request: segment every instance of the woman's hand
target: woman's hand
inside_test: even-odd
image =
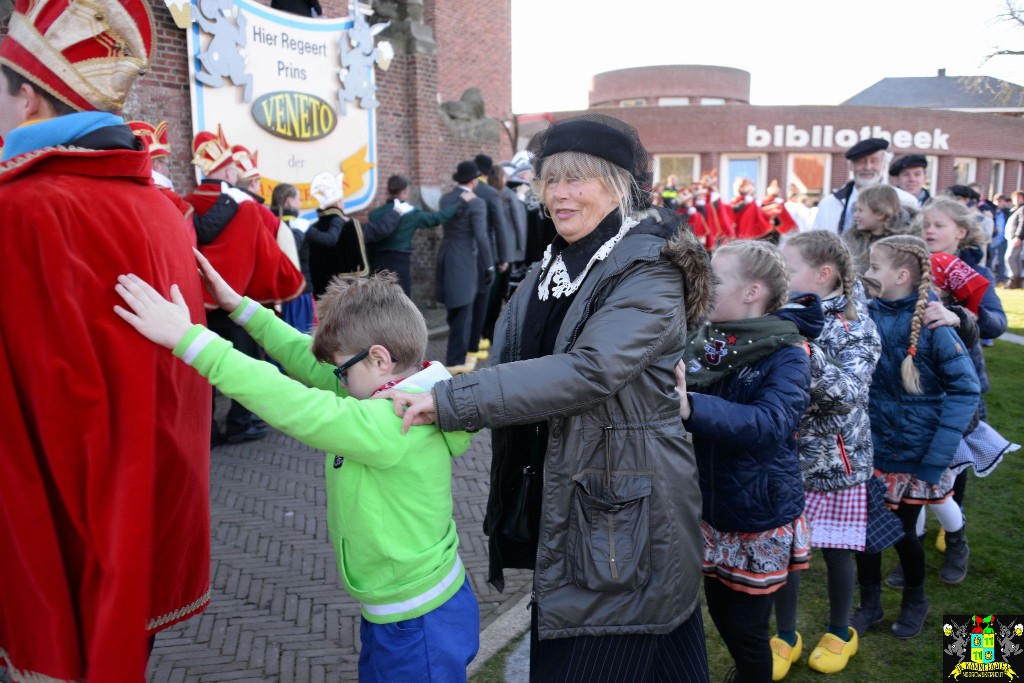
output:
[[[680,408],[680,416],[683,421],[688,420],[691,413],[691,406],[686,384],[686,369],[684,361],[681,358],[674,367],[677,382],[676,389],[679,396]]]
[[[393,399],[395,414],[403,419],[402,428],[403,434],[407,433],[411,426],[427,425],[435,423],[437,419],[432,391],[417,393],[410,393],[398,390],[391,390],[378,394],[377,397]]]
[[[119,276],[115,290],[132,310],[130,311],[116,304],[114,308],[115,312],[149,340],[170,349],[174,348],[181,339],[192,326],[187,305],[176,284],[171,287],[171,302],[164,298],[146,282],[134,274]]]
[[[960,318],[954,313],[948,309],[940,301],[931,301],[927,303],[923,316],[923,323],[930,329],[935,329],[942,326],[959,327],[960,323]]]
[[[235,311],[242,301],[242,296],[233,290],[213,267],[205,256],[198,250],[193,248],[194,253],[198,266],[201,278],[207,290],[220,308],[230,313]]]

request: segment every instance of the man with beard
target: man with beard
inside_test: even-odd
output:
[[[889,145],[887,140],[879,138],[869,138],[859,142],[850,148],[844,155],[849,161],[853,179],[831,194],[823,198],[819,205],[812,229],[825,229],[840,233],[853,225],[852,213],[859,190],[883,182],[892,154],[886,151]],[[902,204],[915,209],[919,207],[917,198],[899,188],[895,188]]]

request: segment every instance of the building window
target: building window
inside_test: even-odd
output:
[[[658,106],[680,106],[689,105],[689,97],[660,97],[658,100]]]
[[[811,206],[816,205],[828,190],[828,180],[831,176],[831,154],[788,154],[787,184],[784,190],[787,198],[793,194],[802,195]]]
[[[967,185],[976,181],[976,159],[972,158],[954,158],[955,184]]]
[[[988,192],[988,198],[990,199],[996,195],[1004,192],[1005,166],[1005,162],[1000,160],[998,161],[993,161]]]
[[[700,105],[725,105],[725,99],[716,97],[704,97],[700,98]]]
[[[687,187],[698,181],[700,172],[699,155],[660,155],[655,157],[654,172],[655,183],[667,184],[667,180],[670,175],[675,175],[678,179],[678,187]]]
[[[926,157],[928,164],[926,171],[926,183],[925,188],[934,194],[934,189],[937,185],[938,170],[939,164],[939,157],[932,155],[926,155]]]
[[[727,202],[735,196],[740,178],[750,179],[755,187],[755,194],[759,197],[763,197],[767,183],[764,177],[764,169],[766,165],[766,155],[741,155],[723,155],[719,175],[722,181],[719,186],[719,192]]]
[[[642,98],[635,99],[620,100],[620,107],[642,107],[646,105],[646,100]]]

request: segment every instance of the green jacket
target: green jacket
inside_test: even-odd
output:
[[[415,231],[421,228],[438,226],[453,217],[461,207],[461,203],[436,212],[430,212],[415,208],[401,217],[394,231],[386,238],[370,245],[371,254],[389,251],[412,252],[412,242]],[[393,201],[390,200],[383,205],[372,210],[368,215],[369,221],[373,223],[377,222],[393,209]]]
[[[462,585],[466,573],[457,552],[458,538],[452,517],[451,458],[467,451],[470,439],[466,432],[444,433],[435,426],[412,427],[406,436],[389,400],[360,400],[350,397],[334,376],[332,365],[318,362],[310,350],[311,339],[277,318],[271,311],[246,298],[232,316],[295,380],[279,372],[274,366],[250,358],[235,350],[230,343],[199,324],[192,328],[173,351],[223,392],[263,418],[267,423],[310,446],[327,451],[326,472],[329,529],[340,575],[347,592],[362,603],[362,615],[373,623],[388,623],[415,618],[444,604]],[[415,392],[429,389],[436,380],[451,377],[440,363],[436,363],[404,380],[396,387]]]

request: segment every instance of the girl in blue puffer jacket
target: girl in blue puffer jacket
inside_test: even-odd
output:
[[[943,325],[932,330],[924,324],[924,313],[930,297],[931,275],[929,251],[922,239],[910,236],[893,236],[877,241],[871,248],[869,269],[865,275],[876,283],[880,296],[869,303],[869,314],[877,326],[882,342],[882,354],[874,373],[869,396],[869,411],[873,441],[875,475],[884,481],[886,502],[901,520],[906,535],[895,545],[905,574],[900,616],[890,629],[895,636],[908,639],[919,634],[929,610],[924,591],[924,558],[922,545],[916,533],[916,522],[921,504],[940,503],[951,495],[954,477],[948,467],[979,403],[979,382],[966,348],[951,328]],[[881,553],[863,553],[856,558],[862,599],[850,623],[860,634],[884,618],[880,602]]]
[[[708,322],[689,335],[685,354],[675,368],[683,424],[693,437],[702,496],[702,531],[704,538],[704,584],[708,609],[736,664],[736,681],[769,681],[774,667],[769,638],[769,623],[774,594],[786,581],[790,571],[807,568],[810,537],[803,515],[804,495],[797,454],[797,429],[809,402],[810,366],[805,336],[818,336],[823,323],[818,297],[795,307],[786,306],[788,291],[787,267],[778,249],[764,241],[736,241],[716,249],[712,262],[718,300]]]

